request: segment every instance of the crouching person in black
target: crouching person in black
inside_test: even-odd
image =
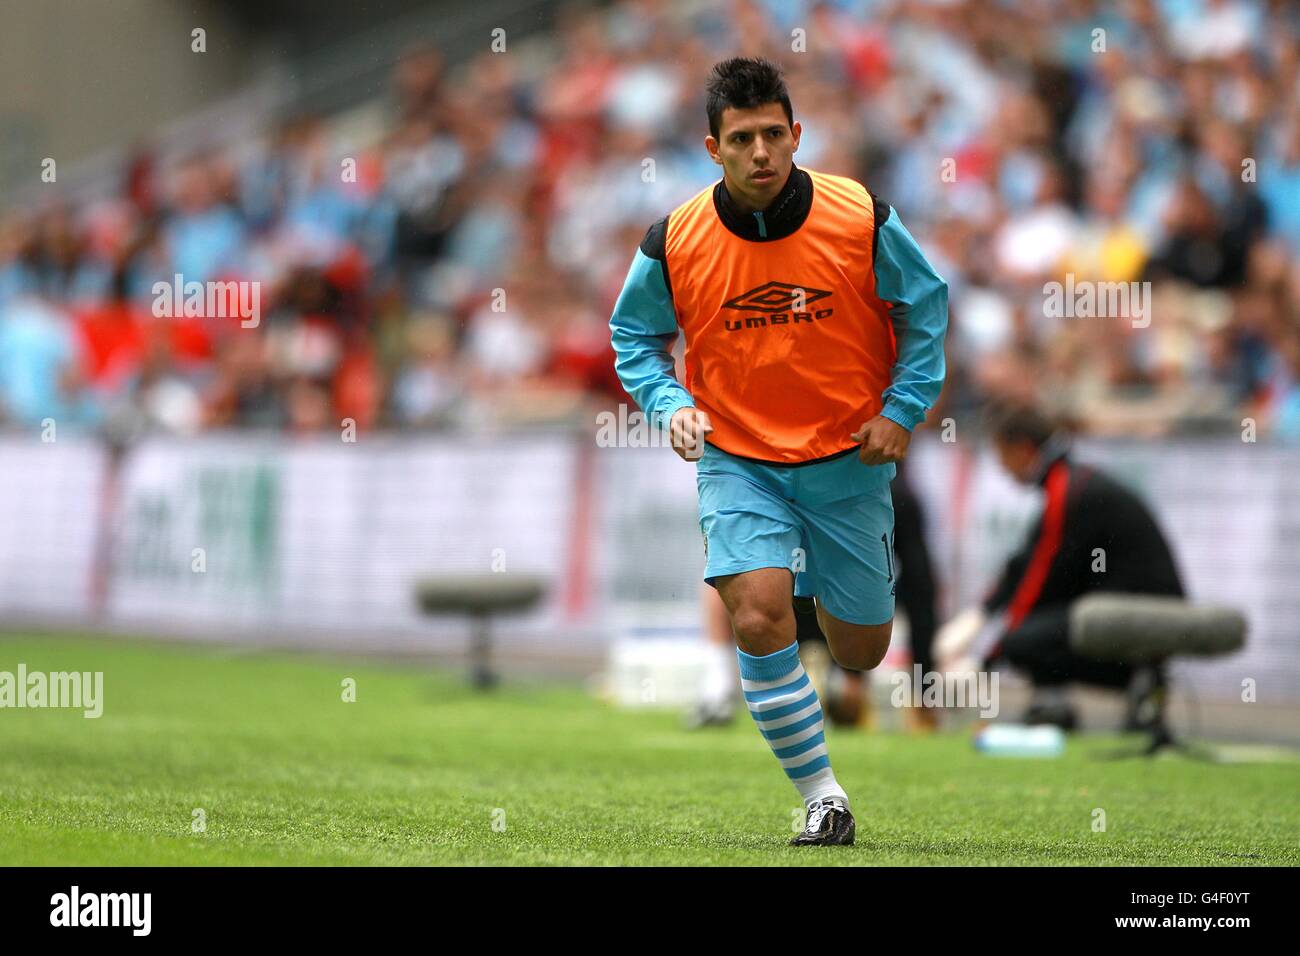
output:
[[[1164,667],[1159,665],[1138,671],[1126,662],[1089,660],[1072,651],[1069,641],[1069,607],[1077,598],[1094,591],[1177,596],[1184,594],[1172,553],[1151,512],[1135,494],[1097,469],[1071,460],[1065,438],[1045,415],[1027,406],[997,408],[990,416],[991,435],[1003,468],[1019,482],[1039,484],[1045,491],[1045,506],[1024,547],[1009,560],[983,606],[960,614],[936,638],[939,653],[947,658],[980,635],[985,648],[976,652],[986,667],[1001,659],[1030,678],[1035,692],[1023,722],[1036,724],[1051,723],[1071,730],[1077,721],[1064,690],[1072,682],[1130,691],[1126,729],[1140,729],[1159,715],[1149,713],[1151,697],[1163,699]]]

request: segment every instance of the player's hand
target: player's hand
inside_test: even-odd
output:
[[[862,447],[859,453],[860,460],[866,465],[878,465],[898,462],[904,459],[910,444],[911,432],[890,419],[877,415],[850,436],[853,440],[862,442]]]
[[[672,447],[684,461],[697,461],[703,454],[705,437],[712,432],[713,428],[707,414],[692,406],[685,406],[675,412],[670,422],[670,437]]]

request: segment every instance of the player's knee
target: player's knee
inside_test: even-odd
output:
[[[879,666],[887,653],[892,634],[892,620],[882,624],[858,628],[852,639],[829,642],[832,655],[840,666],[852,670],[867,671]]]
[[[793,616],[789,608],[782,608],[756,603],[741,607],[732,615],[732,626],[739,644],[744,648],[756,648],[761,653],[770,653],[788,645],[793,637],[794,627]]]

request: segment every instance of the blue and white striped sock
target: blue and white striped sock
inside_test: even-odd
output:
[[[800,661],[797,642],[770,655],[753,656],[737,648],[744,699],[758,728],[806,803],[834,797],[848,806],[847,796],[834,777],[825,743],[823,716],[819,699]]]

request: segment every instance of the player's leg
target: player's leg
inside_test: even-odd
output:
[[[789,472],[748,463],[710,450],[697,468],[701,523],[706,553],[705,580],[719,589],[734,634],[745,703],[758,728],[784,770],[809,807],[809,827],[795,841],[816,844],[853,842],[853,823],[845,793],[834,777],[825,745],[823,718],[819,699],[800,663],[795,635],[792,564],[802,539],[799,522],[789,508]]]
[[[892,636],[896,575],[892,549],[893,511],[888,483],[882,481],[864,493],[834,501],[799,507],[809,537],[812,563],[817,571],[817,619],[833,656],[842,667],[857,671],[871,671],[885,658]]]
[[[886,656],[892,635],[892,618],[882,623],[871,625],[855,624],[838,618],[821,605],[817,607],[818,621],[835,659],[842,667],[857,671],[869,671],[878,666]]]
[[[832,656],[826,636],[821,627],[814,597],[815,585],[807,597],[798,596],[799,580],[796,576],[796,594],[794,607],[800,656],[818,692],[827,718],[836,726],[856,726],[861,723],[865,712],[866,683],[861,672],[844,668]]]
[[[795,640],[795,624],[792,604],[793,592],[793,575],[785,567],[764,567],[741,573],[716,577],[714,583],[728,613],[737,647],[750,656],[766,656],[789,647]]]
[[[714,582],[727,608],[736,640],[745,702],[759,730],[804,801],[808,811],[807,828],[792,842],[798,845],[852,844],[855,828],[845,792],[834,776],[824,738],[824,721],[820,701],[799,659],[793,606],[793,574],[785,567],[768,567],[715,578]]]

